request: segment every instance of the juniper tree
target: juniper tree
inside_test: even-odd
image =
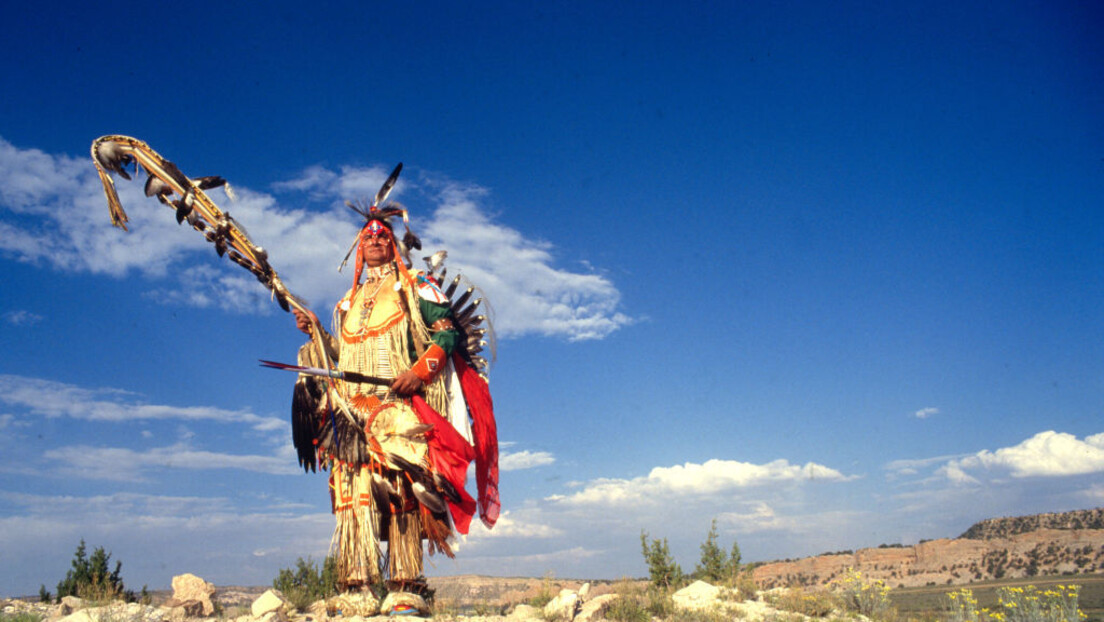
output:
[[[655,586],[666,589],[678,586],[683,580],[682,570],[671,555],[666,537],[661,541],[653,538],[650,543],[646,532],[642,530],[641,535],[642,552],[649,569],[649,578]]]
[[[66,576],[57,586],[57,597],[58,603],[65,596],[77,596],[81,598],[97,600],[124,597],[125,591],[121,577],[121,562],[117,561],[113,572],[108,572],[111,555],[101,547],[95,548],[90,559],[87,555],[85,542],[82,538],[75,552],[71,567]]]
[[[700,545],[701,555],[699,563],[695,570],[695,576],[700,579],[717,583],[725,578],[727,563],[726,554],[717,544],[718,536],[716,526],[716,519],[713,519],[706,540]]]
[[[734,540],[729,554],[726,566],[729,579],[734,582],[739,575],[741,568],[741,552],[737,541]]]

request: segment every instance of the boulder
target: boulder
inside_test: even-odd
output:
[[[573,622],[593,622],[604,620],[607,611],[609,610],[611,603],[621,597],[620,595],[611,593],[597,596],[583,603]]]
[[[543,610],[545,619],[550,620],[572,620],[575,616],[581,603],[577,592],[569,589],[562,589],[559,594],[546,604]]]
[[[62,598],[60,603],[59,612],[60,616],[67,616],[80,609],[84,608],[85,604],[82,598],[70,595]]]
[[[174,618],[185,617],[207,617],[215,614],[216,608],[212,599],[215,594],[216,589],[214,585],[193,574],[175,575],[172,581],[173,595],[161,607],[170,610],[170,616]]]
[[[89,609],[80,609],[80,610],[60,618],[59,622],[99,622],[99,616],[94,616],[91,614]]]
[[[281,593],[273,589],[270,589],[265,592],[252,603],[251,610],[253,618],[260,618],[271,612],[282,612],[285,616],[290,606],[288,602]]]

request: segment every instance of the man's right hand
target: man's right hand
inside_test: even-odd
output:
[[[311,335],[311,329],[312,323],[310,317],[298,309],[292,309],[296,319],[296,325],[298,329],[309,336]]]

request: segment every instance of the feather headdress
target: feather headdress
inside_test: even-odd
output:
[[[367,237],[383,235],[389,239],[393,247],[395,257],[402,260],[408,270],[412,265],[409,254],[410,249],[421,250],[421,240],[410,230],[408,211],[401,205],[395,202],[388,203],[381,207],[397,181],[403,165],[399,163],[378,191],[370,205],[359,202],[346,201],[346,205],[364,218],[365,222],[342,262],[339,271],[345,266],[350,256],[356,251],[353,287],[356,288],[360,281],[364,265],[364,254],[363,247]],[[393,220],[396,216],[401,216],[405,231],[401,240],[395,238]]]

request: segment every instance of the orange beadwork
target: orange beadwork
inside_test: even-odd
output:
[[[447,355],[444,349],[436,343],[431,343],[426,350],[424,355],[410,368],[423,382],[427,384],[433,380],[443,367],[447,359]]]

